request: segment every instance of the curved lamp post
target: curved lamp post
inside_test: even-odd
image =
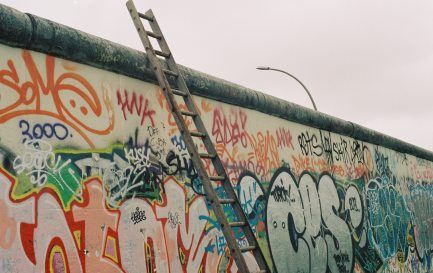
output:
[[[291,77],[297,81],[297,82],[301,84],[301,85],[307,93],[313,105],[315,111],[316,110],[317,112],[317,108],[312,96],[309,91],[303,83],[297,78],[291,74],[287,72],[282,70],[269,67],[261,66],[260,66],[255,69],[262,70],[272,70],[276,71],[281,72]]]

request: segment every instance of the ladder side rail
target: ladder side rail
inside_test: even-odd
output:
[[[185,133],[190,131],[185,127],[184,138],[184,140],[203,185],[205,192],[212,207],[221,226],[231,252],[237,262],[236,263],[241,272],[247,272],[248,269],[241,252],[238,244],[224,212],[222,206],[209,178],[209,176],[205,169],[203,162],[198,155],[192,137],[185,137],[185,136],[190,134],[185,134]],[[188,95],[184,99],[186,105],[189,111],[193,112],[197,115],[192,118],[198,131],[204,133],[206,136],[202,139],[209,154],[214,154],[219,159],[205,127],[201,119],[197,108],[193,100],[190,92],[184,80],[172,54],[167,59],[167,63],[170,70],[180,75],[176,78],[177,88],[182,91],[185,91]],[[162,39],[158,40],[159,46],[163,52],[170,52],[168,45],[156,20],[149,23],[150,24],[154,33],[157,33],[162,36]],[[231,191],[227,191],[228,187],[224,187],[229,198],[237,199],[232,187]],[[217,174],[227,177],[226,173],[222,174],[220,170]],[[154,17],[150,10],[146,15]],[[239,215],[235,212],[238,219],[242,221]],[[246,270],[241,270],[243,266]],[[183,117],[179,118],[183,120]]]
[[[178,74],[179,75],[176,79],[177,88],[182,91],[186,92],[190,96],[190,92],[186,84],[185,84],[183,76],[182,76],[177,64],[171,52],[164,36],[161,30],[157,21],[155,20],[154,20],[149,22],[149,24],[151,27],[154,33],[156,33],[161,36],[161,39],[157,39],[157,41],[159,45],[162,52],[170,53],[168,57],[166,59],[166,63],[169,69],[170,70]],[[148,10],[145,15],[155,18],[154,14],[153,14],[152,10]],[[189,107],[188,103],[187,102],[188,109],[191,111],[195,111],[193,112],[198,113],[195,108],[196,107]],[[183,99],[188,100],[189,96],[188,96]]]
[[[163,90],[170,87],[166,77],[165,77],[161,67],[160,62],[154,52],[153,47],[142,23],[134,4],[132,0],[128,0],[126,4],[130,12],[130,14],[143,45],[145,48],[148,57],[152,65],[159,84]],[[177,103],[172,94],[172,98],[166,100],[167,101],[171,110],[178,108],[176,104],[175,106],[172,102]],[[180,119],[182,124],[184,123],[183,119]],[[163,92],[164,94],[167,92]]]
[[[201,118],[193,117],[197,130],[206,134],[206,136],[202,140],[207,150],[208,154],[213,154],[217,156],[211,159],[212,163],[217,171],[217,175],[225,177],[222,184],[227,195],[227,198],[236,200],[236,202],[232,204],[233,210],[238,221],[241,221],[247,223],[242,228],[249,245],[256,247],[252,251],[258,264],[260,268],[267,268],[267,264],[261,249],[260,248],[250,225],[241,205],[240,206],[240,201],[232,185],[225,169],[210,138],[206,128]],[[194,111],[198,113],[195,105],[193,101],[188,96],[185,101],[189,109]],[[183,79],[179,79],[179,85],[186,85]]]
[[[236,200],[235,204],[232,204],[235,215],[238,220],[246,223],[247,226],[242,227],[243,230],[249,245],[255,245],[256,248],[252,251],[257,261],[260,268],[266,267],[266,261],[263,260],[263,253],[255,253],[261,250],[257,244],[257,242],[247,219],[240,204],[237,196],[226,172],[201,118],[198,115],[198,110],[193,100],[190,92],[185,82],[183,77],[177,77],[176,81],[177,83],[177,88],[182,91],[186,91],[189,95],[184,98],[184,100],[189,110],[197,114],[197,116],[193,117],[194,122],[198,131],[203,133],[206,135],[202,140],[208,153],[217,156],[211,159],[218,175],[225,177],[224,181],[221,182],[227,195],[227,198]],[[153,20],[150,24],[154,33],[163,36],[158,41],[160,47],[163,52],[170,52],[168,45],[156,20]],[[179,69],[172,54],[167,58],[169,69],[176,73],[181,74]],[[212,183],[209,179],[207,172],[201,174],[201,180],[205,179]],[[227,243],[232,249],[234,244],[239,248],[237,241]],[[219,200],[218,196],[212,193],[211,200]],[[146,15],[154,18],[153,13],[149,10]],[[227,226],[228,220],[227,223],[221,223],[229,229],[232,228]],[[199,159],[200,163],[193,161],[196,164],[203,164],[201,159]],[[227,219],[224,213],[222,219]],[[221,206],[221,204],[216,204],[217,206]]]
[[[185,125],[184,140],[192,160],[200,178],[208,200],[212,207],[226,239],[229,249],[235,260],[240,272],[249,272],[245,260],[234,235],[232,229],[229,224],[226,216],[223,210],[218,197],[214,189],[207,173],[203,162],[196,151],[195,145],[189,131]],[[167,59],[167,63],[170,70],[179,74],[179,77],[176,77],[177,88],[182,91],[186,91],[188,95],[184,99],[185,102],[188,109],[196,114],[196,116],[192,117],[198,131],[206,134],[203,140],[208,153],[217,155],[216,150],[215,149],[211,150],[207,147],[213,147],[213,143],[206,143],[209,139],[208,133],[199,115],[198,110],[194,103],[190,92],[180,72],[172,54]],[[163,52],[170,52],[168,45],[163,37],[162,39],[158,41],[160,47]],[[158,24],[154,19],[150,24],[154,32],[162,35]],[[229,194],[229,198],[237,198],[232,189],[233,194]],[[183,121],[183,117],[181,115],[179,119]]]
[[[171,109],[176,122],[180,128],[182,134],[183,134],[185,143],[202,182],[205,192],[210,199],[210,202],[220,224],[224,235],[240,272],[249,272],[248,268],[233,234],[233,232],[223,211],[216,193],[212,187],[211,182],[205,170],[204,165],[198,154],[195,150],[195,146],[187,128],[184,120],[180,112],[170,86],[162,70],[160,62],[155,54],[149,38],[139,17],[136,8],[131,0],[126,3],[141,40],[144,46],[155,71],[159,83],[162,88]],[[177,67],[175,67],[175,72],[178,71]],[[155,20],[150,23],[154,24]],[[174,63],[174,60],[171,55],[171,57]],[[187,89],[181,91],[187,91]]]
[[[225,176],[224,180],[222,184],[229,198],[233,198],[237,201],[232,204],[233,210],[235,214],[238,221],[245,222],[245,226],[241,227],[248,242],[249,246],[255,246],[255,249],[252,250],[254,256],[260,268],[265,268],[269,272],[266,260],[264,258],[263,252],[259,246],[256,238],[245,213],[240,203],[239,197],[237,195],[224,168],[219,156],[212,158],[213,164],[218,171],[218,175]],[[212,144],[210,153],[216,152]],[[208,139],[204,141],[212,141]]]
[[[238,221],[246,222],[246,226],[243,226],[242,229],[248,242],[248,244],[256,247],[252,251],[255,258],[260,268],[264,268],[268,269],[266,261],[257,241],[250,225],[241,205],[240,206],[240,201],[230,181],[229,177],[215,148],[210,138],[206,128],[201,118],[197,116],[193,118],[194,122],[198,131],[204,133],[206,135],[202,140],[209,155],[210,154],[217,155],[211,159],[218,176],[224,177],[222,184],[227,195],[227,198],[236,200],[236,202],[232,204],[233,210]],[[193,101],[191,96],[187,96],[185,100],[189,110],[198,113],[195,103]],[[186,85],[182,77],[177,83],[181,86]],[[178,89],[185,89],[182,87]],[[238,245],[236,241],[234,243]],[[209,175],[206,173],[207,177]]]
[[[205,170],[204,164],[199,156],[191,135],[186,125],[181,112],[162,68],[160,60],[156,55],[151,43],[132,0],[128,0],[127,5],[134,23],[154,69],[159,83],[162,88],[180,130],[184,137],[185,142],[191,157],[195,165],[200,178],[202,180],[204,189],[210,200],[211,205],[216,215],[236,263],[240,272],[248,272],[248,268],[239,247],[230,225],[229,224],[218,197],[212,185],[209,176]],[[244,221],[247,225],[248,222],[222,164],[211,141],[202,121],[194,104],[190,93],[166,42],[151,10],[146,13],[147,18],[154,18],[150,23],[154,34],[160,38],[157,38],[161,51],[170,54],[166,56],[169,69],[177,74],[177,83],[181,90],[188,94],[184,99],[190,111],[196,114],[193,118],[197,129],[206,134],[203,140],[208,152],[216,156],[211,160],[215,167],[224,178],[223,185],[226,193],[237,201],[234,205],[233,209],[239,221]],[[259,267],[264,268],[260,261],[264,259],[263,254],[252,251],[258,263]],[[252,243],[256,242],[250,226],[248,228],[242,227],[247,237],[253,236]],[[264,267],[268,268],[265,261]],[[257,244],[256,249],[260,250]],[[250,244],[250,240],[247,238]]]
[[[221,229],[227,242],[231,254],[235,260],[237,265],[240,272],[245,273],[249,272],[248,268],[242,253],[237,242],[232,229],[230,226],[218,197],[214,189],[207,173],[203,162],[196,151],[194,141],[189,133],[184,133],[183,135],[185,143],[190,154],[192,160],[203,186],[204,191],[207,196],[206,198],[210,203],[220,225],[221,225]],[[179,117],[175,115],[175,119],[183,121],[183,117]]]

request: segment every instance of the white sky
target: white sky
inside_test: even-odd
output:
[[[136,7],[143,12],[151,8],[155,14],[177,62],[183,65],[304,106],[312,108],[312,104],[302,87],[294,80],[279,72],[255,70],[256,66],[269,66],[288,71],[301,80],[311,92],[320,111],[350,121],[392,136],[432,151],[433,147],[432,105],[433,87],[433,1],[369,0],[328,0],[322,1],[302,0],[185,0],[181,1],[165,0],[135,0]],[[78,29],[136,49],[143,50],[125,6],[125,0],[0,0],[1,3]]]

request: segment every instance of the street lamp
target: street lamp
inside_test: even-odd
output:
[[[297,81],[297,82],[301,84],[301,85],[307,93],[313,105],[315,111],[316,110],[317,112],[317,108],[312,96],[309,91],[303,83],[297,78],[291,74],[287,72],[282,70],[269,67],[261,66],[260,66],[255,69],[262,70],[272,70],[276,71],[281,72],[291,77]]]

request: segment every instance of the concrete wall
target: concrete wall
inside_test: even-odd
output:
[[[138,53],[36,17],[0,6],[1,23],[0,69],[0,272],[236,272],[236,266],[230,258],[223,235],[203,194],[201,185],[166,101],[147,68],[139,65],[140,57],[146,65],[148,60]],[[195,95],[195,100],[265,255],[274,272],[431,272],[433,244],[433,157],[431,153],[353,124],[307,110],[185,68],[184,73]],[[93,40],[95,46],[76,51],[69,49]],[[63,39],[72,35],[80,37],[61,46]],[[99,54],[83,56],[90,50],[100,50]],[[124,61],[139,56],[136,65]],[[244,238],[236,231],[239,244],[245,244]],[[254,269],[253,258],[247,253],[246,258]],[[116,59],[116,52],[126,57]],[[108,48],[111,54],[102,55]]]

